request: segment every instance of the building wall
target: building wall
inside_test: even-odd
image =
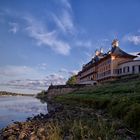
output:
[[[76,84],[79,84],[80,82],[80,74],[79,72],[76,76]]]
[[[80,81],[83,82],[87,81],[91,81],[95,80],[95,75],[94,77],[95,70],[95,66],[91,66],[93,67],[86,68],[86,70],[83,70],[80,74]]]
[[[118,76],[118,68],[120,63],[127,63],[128,61],[132,61],[132,59],[130,58],[119,57],[113,56],[108,57],[110,58],[101,61],[98,65],[98,79],[97,77],[98,82],[100,82],[112,80],[116,79]],[[134,68],[137,69],[139,68]]]
[[[140,60],[134,61],[130,58],[125,58],[110,56],[112,57],[106,58],[108,59],[103,60],[95,67],[91,67],[85,71],[81,72],[80,76],[79,74],[78,77],[77,84],[92,84],[92,85],[96,83],[96,81],[101,82],[112,80],[113,80],[119,76],[121,76],[129,74],[135,74],[140,73]]]
[[[109,59],[105,59],[105,60],[100,62],[97,67],[98,67],[97,72],[97,80],[99,80],[109,76],[111,76],[111,57],[107,58]]]
[[[125,63],[119,64],[118,69],[118,76],[121,76],[131,74],[136,74],[140,73],[140,60],[136,60],[134,61],[127,62]]]
[[[96,81],[97,81],[97,76],[98,68],[96,64],[95,68],[95,72],[93,74],[93,80]]]
[[[111,69],[111,75],[114,76],[118,76],[118,67],[120,63],[128,62],[129,61],[130,61],[134,60],[130,58],[118,57],[112,56],[111,59],[112,64]]]

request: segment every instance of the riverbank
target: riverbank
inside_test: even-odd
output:
[[[10,92],[4,91],[0,91],[0,96],[31,96],[31,97],[36,95],[33,94],[29,94],[17,93]]]
[[[20,139],[35,140],[39,139],[44,140],[83,140],[87,139],[87,140],[91,139],[100,140],[138,140],[140,136],[140,93],[140,81],[138,78],[137,80],[133,80],[127,81],[129,80],[118,81],[99,86],[87,90],[76,91],[70,94],[66,94],[61,96],[58,96],[50,100],[47,99],[47,95],[43,95],[40,99],[48,102],[48,106],[49,112],[47,115],[39,115],[33,118],[28,119],[27,122],[21,123],[16,123],[1,130],[1,139],[13,140]]]
[[[2,130],[0,134],[1,136],[1,140],[25,140],[23,139],[32,140],[38,140],[36,139],[43,140],[83,140],[87,139],[104,140],[136,140],[136,135],[125,126],[121,121],[112,119],[111,117],[107,115],[105,111],[101,110],[95,110],[90,108],[79,106],[75,107],[68,104],[59,104],[55,102],[51,102],[50,104],[54,106],[49,108],[51,108],[51,109],[48,114],[45,115],[41,114],[33,118],[28,118],[26,122],[16,122],[13,124],[3,129]]]

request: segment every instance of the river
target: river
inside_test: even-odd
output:
[[[28,117],[32,117],[36,115],[41,113],[46,114],[48,112],[47,109],[47,104],[45,103],[39,102],[41,101],[35,98],[36,97],[20,96],[0,96],[0,128],[6,127],[9,124],[15,121],[25,121]]]

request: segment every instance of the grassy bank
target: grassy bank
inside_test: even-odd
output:
[[[118,120],[123,122],[129,129],[133,131],[138,135],[140,136],[140,81],[138,78],[137,80],[131,79],[132,80],[128,80],[118,81],[114,82],[92,88],[88,90],[79,91],[66,95],[56,97],[55,100],[58,102],[72,106],[80,106],[84,108],[92,108],[92,109],[105,111],[108,115],[110,117],[114,119],[118,119]]]

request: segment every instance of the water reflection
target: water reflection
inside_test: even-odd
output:
[[[14,120],[15,121],[25,121],[27,117],[31,117],[33,116],[41,113],[46,114],[48,112],[47,109],[47,104],[45,103],[41,103],[40,100],[37,99],[33,97],[26,97],[14,96],[16,97],[10,96],[0,96],[0,128],[4,127],[10,123]]]

